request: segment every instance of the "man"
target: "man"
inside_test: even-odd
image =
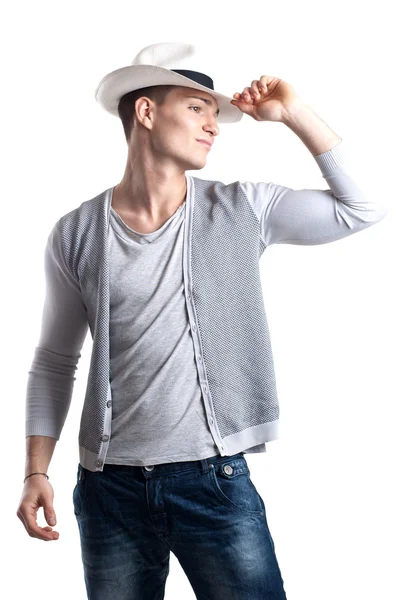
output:
[[[386,214],[386,208],[367,199],[346,170],[341,140],[283,80],[264,74],[231,98],[215,92],[194,45],[163,43],[144,48],[129,67],[119,69],[102,78],[95,97],[107,111],[121,118],[128,144],[128,156],[123,180],[60,218],[49,235],[45,256],[46,290],[42,329],[28,381],[26,430],[27,454],[24,487],[17,513],[32,538],[56,540],[53,490],[46,473],[69,408],[75,372],[88,328],[94,341],[79,437],[80,458],[72,500],[80,534],[86,587],[89,599],[163,599],[171,551],[176,555],[199,599],[279,600],[286,597],[263,501],[251,479],[244,453],[265,452],[265,443],[277,439],[279,411],[270,340],[264,308],[258,266],[260,254],[272,243],[320,244],[338,240],[379,222]],[[299,136],[316,160],[331,190],[296,190],[271,183],[235,182],[229,185],[188,176],[186,170],[202,169],[220,131],[219,124],[238,122],[244,113],[259,121],[281,121]],[[48,527],[37,526],[36,512],[42,505]]]

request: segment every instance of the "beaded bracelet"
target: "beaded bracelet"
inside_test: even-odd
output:
[[[47,479],[48,481],[49,477],[46,473],[37,472],[33,472],[35,473],[31,473],[30,475],[26,476],[23,482],[24,484],[26,480],[29,476],[30,477],[35,474],[40,474],[44,475]]]

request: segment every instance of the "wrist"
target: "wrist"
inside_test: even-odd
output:
[[[44,477],[45,477],[48,481],[49,477],[46,472],[33,472],[26,475],[25,476],[23,483],[25,483],[28,478],[39,476]]]
[[[289,105],[284,108],[282,116],[281,122],[290,128],[294,130],[296,124],[302,121],[304,115],[308,116],[312,111],[311,107],[299,96],[297,96],[291,101]]]

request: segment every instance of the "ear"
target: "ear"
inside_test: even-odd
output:
[[[151,129],[152,128],[154,112],[155,104],[150,98],[144,96],[137,99],[135,103],[135,108],[136,120],[146,127]]]

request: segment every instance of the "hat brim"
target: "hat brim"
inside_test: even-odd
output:
[[[232,123],[240,121],[244,113],[238,108],[230,103],[231,98],[215,91],[192,80],[182,75],[161,67],[150,65],[133,65],[120,68],[106,75],[99,83],[95,92],[95,97],[97,101],[105,110],[115,116],[118,116],[118,105],[121,97],[130,92],[141,88],[158,85],[174,85],[192,88],[209,93],[217,100],[220,112],[217,118],[217,123]]]

